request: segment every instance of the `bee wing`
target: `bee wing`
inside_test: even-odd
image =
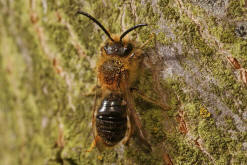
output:
[[[130,89],[127,85],[127,83],[125,83],[124,86],[125,90],[124,91],[128,107],[128,113],[132,127],[134,127],[134,129],[132,130],[136,131],[137,134],[142,143],[151,151],[151,146],[145,138],[147,134],[146,133],[142,126],[141,121],[139,117],[136,112],[133,98],[131,94]]]
[[[101,90],[99,95],[99,93],[97,93],[97,89],[95,92],[94,104],[93,109],[92,122],[92,126],[94,139],[93,146],[96,146],[100,152],[106,149],[106,146],[104,142],[100,136],[99,137],[97,131],[96,127],[96,123],[97,109],[99,108],[100,104],[101,103],[103,99],[106,94],[102,91]],[[99,96],[100,94],[100,97]]]
[[[97,89],[95,92],[94,104],[93,108],[92,121],[92,125],[94,138],[95,140],[97,135],[96,126],[96,110],[98,106],[97,105]]]
[[[99,103],[102,99],[102,91],[100,91],[100,94],[98,92],[96,86],[94,101],[93,109],[92,120],[92,126],[94,139],[93,143],[90,148],[89,150],[93,150],[91,149],[95,146],[100,150],[98,151],[102,151],[105,148],[102,139],[98,136],[96,128],[96,121],[97,109],[98,109],[100,105]],[[100,95],[101,99],[100,100],[99,96]],[[98,78],[97,81],[98,83]]]

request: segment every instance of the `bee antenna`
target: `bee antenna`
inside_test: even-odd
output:
[[[137,25],[136,25],[125,31],[120,37],[120,42],[122,42],[122,40],[125,36],[126,35],[133,30],[139,27],[146,26],[149,24],[139,24]]]
[[[109,38],[110,40],[114,42],[114,41],[107,30],[106,30],[102,24],[100,23],[93,17],[87,13],[82,11],[77,11],[76,15],[79,14],[81,14],[89,18],[99,26],[105,33]]]

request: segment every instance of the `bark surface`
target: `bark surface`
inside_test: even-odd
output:
[[[114,164],[160,165],[165,164],[225,164],[247,165],[247,85],[247,20],[247,0],[146,0],[134,1],[104,0],[100,1],[88,0],[0,0],[0,136],[0,164],[5,165],[45,165]],[[135,86],[148,96],[154,99],[160,104],[167,104],[170,108],[165,111],[161,107],[151,103],[134,94],[136,108],[145,129],[148,134],[147,139],[151,144],[153,151],[147,152],[136,136],[132,137],[128,146],[118,145],[112,149],[101,152],[95,149],[89,153],[85,151],[90,147],[93,140],[91,121],[94,96],[90,94],[96,83],[95,65],[103,42],[107,37],[99,28],[86,17],[75,15],[78,10],[88,12],[96,18],[113,34],[119,34],[136,24],[146,23],[150,26],[137,29],[127,35],[142,44],[154,34],[154,38],[143,48],[146,55],[143,66],[143,72]]]

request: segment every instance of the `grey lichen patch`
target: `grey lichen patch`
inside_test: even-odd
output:
[[[224,76],[222,75],[223,80],[222,82],[224,85],[226,81],[229,82],[229,86],[234,86],[234,88],[238,86],[234,85],[235,84],[239,83],[237,81],[236,83],[236,78],[234,78],[231,74],[231,72],[221,68],[217,68],[220,66],[224,67],[223,66],[224,64],[222,65],[222,59],[220,58],[216,60],[215,58],[213,61],[208,62],[208,60],[202,60],[207,58],[203,57],[198,56],[201,58],[200,61],[205,64],[209,64],[209,67],[213,64],[215,63],[214,67],[211,67],[212,70],[216,72],[213,73],[217,73],[218,76],[220,75],[218,73],[224,71]],[[234,26],[225,26],[225,29],[217,32],[220,39],[223,42],[237,42],[239,41],[234,34]],[[232,111],[236,113],[237,112],[236,109],[238,108],[233,108],[233,106],[237,104],[232,102],[231,101],[230,103],[229,100],[225,101],[229,106],[229,107],[234,109]],[[211,22],[210,27],[211,28],[217,25],[215,21],[214,22],[214,23]],[[200,31],[197,31],[198,34],[197,38],[200,38]],[[228,81],[231,79],[235,82],[233,83]],[[219,88],[222,89],[226,89],[225,87],[223,88]],[[241,94],[241,96],[239,97],[245,96]],[[221,29],[217,27],[217,26],[215,27],[219,29]],[[199,64],[202,66],[203,66],[203,64]],[[194,58],[193,56],[190,58]],[[237,95],[239,96],[238,93]],[[198,43],[200,43],[199,41]],[[202,48],[201,50],[203,50]],[[186,66],[188,65],[184,65]],[[189,67],[185,67],[187,68]],[[197,60],[198,62],[198,59]],[[227,88],[228,90],[228,87]],[[218,92],[218,89],[217,90]]]
[[[193,130],[193,132],[194,136],[199,134],[197,132],[198,126],[198,120],[197,116],[200,116],[199,111],[200,113],[200,102],[205,101],[206,97],[199,96],[197,93],[193,92],[189,95],[180,90],[176,90],[175,94],[176,93],[184,105],[186,105],[186,103],[186,102],[190,102],[187,105],[191,105],[184,107],[189,110],[190,110],[188,115],[189,119],[188,118],[189,124],[189,130]],[[214,61],[206,62],[207,61],[205,56],[204,57],[203,55],[199,61],[203,63],[199,66],[208,65],[210,69],[211,64],[216,64],[212,68],[213,71],[217,71],[217,73],[219,73],[223,71],[229,75],[227,76],[222,76],[222,78],[230,77],[234,79],[234,77],[231,77],[228,72],[224,69],[217,68],[226,66],[221,62],[223,61],[216,59],[212,60]],[[177,85],[173,85],[174,89],[183,89],[186,91],[194,91],[198,89],[193,90],[189,89],[188,90],[188,85],[192,82],[188,79],[185,79],[187,83],[188,84],[185,84],[181,83],[183,79],[179,79],[180,81]],[[181,69],[181,68],[174,64],[178,70],[178,71],[174,73],[172,74],[181,75],[187,75]],[[187,68],[186,70],[189,72],[193,71],[196,68],[187,67],[189,66],[187,65],[192,63],[187,63],[185,68]],[[198,88],[200,95],[207,96],[203,94],[200,92],[205,92],[204,90],[208,88],[203,87],[205,88],[202,90],[200,89],[200,85],[196,88]],[[223,162],[227,162],[227,158],[226,160],[227,155],[226,155],[222,157],[221,161]],[[194,63],[197,63],[198,59],[195,61],[193,60],[193,56],[190,56],[191,62],[194,61]],[[171,64],[167,62],[168,68],[172,67],[172,62]],[[245,95],[241,94],[237,96],[240,96],[243,100]],[[230,103],[229,106],[232,107],[232,105],[237,105],[234,103]],[[229,79],[224,79],[225,83],[229,81]],[[214,113],[210,107],[210,113],[213,112],[212,114],[215,114]],[[229,87],[225,87],[221,89],[229,89]],[[197,77],[202,77],[203,73],[201,69],[202,75]],[[212,102],[214,97],[212,97],[210,102]],[[237,121],[240,120],[235,118],[234,121]],[[241,126],[237,128],[242,130]],[[166,52],[165,56],[169,56]],[[218,90],[218,86],[216,86],[217,92]],[[228,104],[228,100],[224,103]],[[212,117],[217,118],[217,117],[213,115]],[[171,52],[170,52],[173,56],[175,55]],[[218,130],[216,130],[216,132],[221,132]],[[234,81],[236,83],[237,83],[235,79]],[[222,110],[222,106],[220,109]],[[238,108],[234,108],[232,109],[236,109]],[[236,85],[232,85],[235,86],[236,88]],[[243,88],[240,89],[244,90]],[[224,137],[223,133],[222,136]],[[229,138],[228,134],[227,137]],[[175,87],[178,86],[178,88]]]
[[[222,96],[226,94],[226,92],[229,96],[233,96],[231,97],[226,97],[225,103],[230,107],[234,113],[238,113],[238,109],[243,109],[243,108],[245,105],[246,107],[244,99],[245,100],[247,99],[244,93],[246,92],[246,89],[237,82],[235,77],[231,74],[230,70],[227,70],[225,67],[224,63],[220,62],[216,62],[211,61],[208,66],[208,67],[212,68],[212,72],[217,77],[218,83],[218,92],[216,93],[221,94],[218,96]],[[239,100],[242,100],[240,104],[236,104],[236,100],[235,102],[232,98],[233,97]],[[213,68],[218,67],[220,68],[216,70],[215,69],[213,69]]]
[[[200,6],[200,7],[205,9],[205,10],[218,17],[224,17],[226,14],[226,9],[228,5],[228,0],[191,0],[192,4]]]
[[[156,38],[158,42],[162,44],[169,45],[173,44],[174,40],[173,42],[172,38],[168,37],[166,34],[161,32],[162,33],[158,33],[157,36],[157,38]]]

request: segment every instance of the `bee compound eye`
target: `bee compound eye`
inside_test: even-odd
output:
[[[107,51],[109,46],[108,43],[103,47],[105,51]]]
[[[133,48],[132,44],[129,43],[127,46],[127,47],[124,48],[124,55],[129,55]]]

